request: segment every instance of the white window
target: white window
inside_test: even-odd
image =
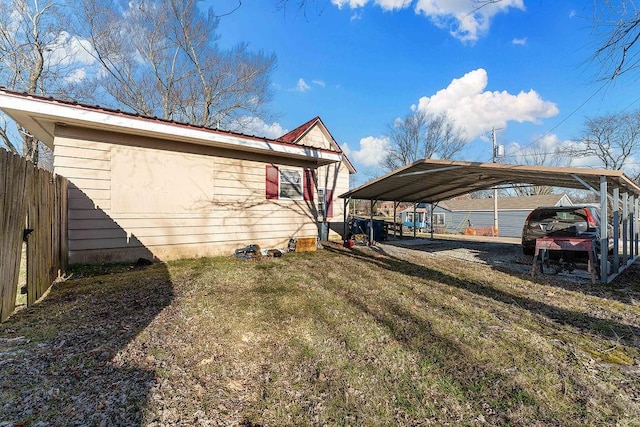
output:
[[[445,224],[445,214],[443,213],[434,213],[433,216],[433,226],[444,226]]]
[[[279,189],[279,198],[297,199],[301,199],[303,195],[302,178],[302,174],[300,170],[288,169],[280,168]]]
[[[326,205],[325,196],[325,189],[323,188],[319,188],[318,191],[318,216],[320,217],[324,217],[325,215],[325,209]]]

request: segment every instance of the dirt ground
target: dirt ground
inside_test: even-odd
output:
[[[396,239],[392,238],[384,242],[380,242],[376,245],[389,254],[403,258],[402,253],[409,249],[414,256],[427,256],[443,258],[443,262],[451,262],[462,261],[488,265],[500,270],[524,276],[530,275],[533,261],[533,256],[523,254],[519,238],[492,237],[453,235],[437,236],[433,239],[426,238],[410,239]],[[535,279],[540,280],[557,280],[574,284],[590,283],[591,279],[586,258],[569,257],[568,259],[551,259],[548,264],[543,266],[543,273],[537,268]]]

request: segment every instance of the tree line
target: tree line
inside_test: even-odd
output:
[[[15,91],[102,106],[210,128],[240,129],[247,120],[256,118],[270,119],[269,103],[272,99],[270,81],[277,62],[275,53],[253,52],[244,42],[225,50],[218,45],[219,35],[217,31],[221,17],[199,0],[0,0],[0,86]],[[586,118],[582,134],[569,143],[550,153],[538,144],[532,144],[525,154],[510,159],[518,163],[565,165],[572,159],[580,157],[596,158],[606,169],[632,169],[636,177],[640,174],[631,164],[640,144],[640,111],[616,113]],[[451,159],[460,156],[467,140],[464,128],[444,114],[428,114],[417,110],[387,126],[387,135],[391,143],[383,161],[383,168],[390,170],[423,158]],[[592,58],[603,63],[603,79],[614,79],[638,69],[637,41],[640,37],[640,13],[628,6],[629,1],[594,3],[594,29],[600,30],[601,44]],[[0,116],[0,141],[7,149],[19,153],[37,163],[43,146],[20,125],[13,132],[7,116]],[[283,8],[288,4],[304,10],[310,0],[274,0],[277,7]],[[481,7],[496,0],[476,0],[476,7]],[[243,5],[239,0],[235,10]]]
[[[15,91],[96,105],[206,127],[240,128],[244,120],[257,117],[265,119],[270,116],[267,106],[272,97],[270,79],[276,65],[276,54],[251,51],[245,43],[226,49],[219,47],[217,29],[221,18],[199,0],[83,0],[68,2],[57,0],[0,0],[0,85]],[[10,120],[3,116],[0,125],[0,141],[9,150],[19,152],[37,164],[41,146],[23,127],[17,126],[23,147],[12,136]]]

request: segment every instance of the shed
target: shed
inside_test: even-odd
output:
[[[316,238],[321,224],[335,217],[342,218],[344,202],[337,203],[338,196],[349,189],[349,174],[355,170],[318,116],[280,138],[273,139],[206,128],[76,103],[47,98],[0,89],[0,108],[54,151],[54,173],[68,177],[68,225],[69,259],[71,263],[131,261],[141,257],[162,260],[228,254],[239,247],[255,243],[263,248],[286,247],[290,238]]]
[[[482,199],[455,199],[438,202],[433,209],[434,224],[436,232],[455,233],[464,232],[467,226],[471,226],[475,228],[492,228],[494,217],[494,202],[492,198],[484,198]],[[541,195],[498,198],[498,235],[504,237],[520,237],[523,229],[525,219],[532,210],[540,206],[565,206],[572,205],[570,198],[565,194],[552,194],[548,195]]]

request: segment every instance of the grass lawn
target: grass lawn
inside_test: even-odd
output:
[[[640,302],[632,297],[640,292],[640,273],[635,265],[612,285],[563,286],[545,278],[534,282],[483,266],[426,257],[399,259],[365,249],[351,251],[334,246],[314,253],[288,254],[281,258],[242,262],[229,257],[177,261],[139,269],[122,266],[77,269],[73,279],[57,285],[42,304],[20,311],[0,327],[0,423],[51,425],[229,425],[256,426],[309,425],[563,425],[640,425]]]

